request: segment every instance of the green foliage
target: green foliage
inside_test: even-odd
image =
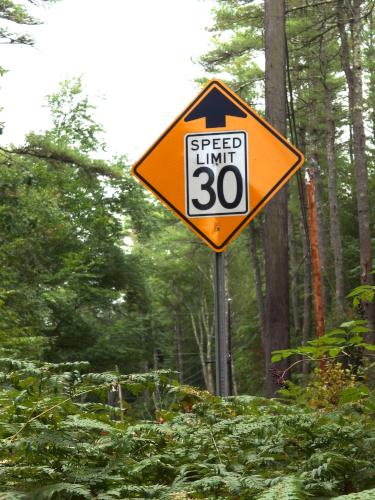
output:
[[[309,362],[315,365],[314,371],[304,383],[297,384],[292,381],[284,381],[284,385],[280,390],[280,396],[290,401],[302,403],[315,408],[328,409],[333,409],[337,407],[356,404],[373,405],[373,396],[371,390],[365,384],[366,370],[371,371],[372,366],[371,361],[372,353],[375,349],[374,345],[366,343],[363,338],[369,333],[366,320],[353,320],[341,324],[339,328],[334,329],[300,347],[272,352],[272,361],[276,362],[282,359],[298,356],[298,360],[293,362],[289,369],[298,364]],[[281,378],[285,378],[285,372]]]
[[[140,298],[146,304],[141,263],[137,256],[124,252],[124,238],[128,233],[128,227],[141,227],[140,219],[147,211],[147,201],[141,200],[139,187],[130,178],[126,158],[117,158],[112,162],[94,159],[85,152],[96,144],[96,131],[101,128],[94,125],[90,113],[91,107],[86,97],[80,95],[81,88],[79,80],[65,85],[61,94],[55,94],[52,99],[55,105],[56,127],[45,135],[30,134],[25,145],[17,148],[2,149],[0,156],[0,348],[3,354],[34,358],[42,356],[51,361],[70,361],[85,359],[92,361],[96,369],[114,369],[116,364],[124,371],[135,371],[143,368],[143,357],[139,345],[139,335],[144,333],[147,318],[138,314]],[[82,142],[70,135],[82,129]],[[65,121],[63,126],[57,104],[60,102]]]
[[[263,81],[264,73],[257,60],[263,51],[263,6],[250,2],[235,2],[231,0],[222,0],[214,11],[214,23],[210,30],[213,34],[212,40],[214,48],[200,58],[200,62],[207,73],[215,75],[222,74],[235,91],[243,98],[252,101],[263,94]]]
[[[17,3],[12,0],[0,0],[0,21],[6,21],[5,25],[0,27],[0,38],[3,43],[29,45],[33,45],[34,41],[32,37],[27,33],[20,33],[14,30],[14,25],[26,26],[40,24],[39,20],[28,13],[27,6],[23,3]],[[38,0],[32,3],[47,4],[55,2],[57,0]],[[7,28],[10,25],[12,29]]]
[[[287,400],[305,404],[311,407],[324,410],[328,409],[332,410],[338,407],[347,406],[353,406],[372,409],[374,401],[374,396],[369,389],[364,383],[364,378],[363,369],[358,375],[358,371],[351,366],[344,368],[342,364],[336,361],[328,360],[322,360],[320,368],[315,369],[308,379],[307,384],[296,384],[291,381],[287,381],[284,386],[279,392],[280,396]]]
[[[17,24],[31,25],[38,24],[38,21],[29,14],[25,6],[21,4],[17,4],[10,0],[2,0],[0,3],[0,18],[9,21],[11,21]]]
[[[349,293],[347,297],[352,299],[353,301],[353,305],[354,307],[358,307],[361,303],[372,303],[374,299],[375,289],[375,287],[370,285],[362,285],[358,287],[357,287]]]
[[[359,493],[355,493],[347,495],[337,497],[336,496],[337,500],[371,500],[374,498],[375,494],[375,489],[373,489],[369,490],[363,491]]]
[[[300,500],[304,498],[301,486],[301,482],[294,476],[289,477],[287,476],[274,486],[272,486],[269,490],[262,494],[257,498],[260,500]]]
[[[120,411],[106,405],[106,394],[116,375],[109,373],[89,374],[87,364],[49,364],[3,359],[0,364],[2,370],[0,423],[1,435],[1,459],[0,490],[3,498],[97,498],[102,500],[124,498],[239,498],[270,499],[328,498],[375,487],[373,462],[375,431],[373,420],[365,413],[338,411],[321,413],[267,399],[247,396],[224,400],[190,387],[176,385],[168,372],[149,373],[140,375],[118,376],[127,400],[124,422],[110,417]]]
[[[92,497],[89,489],[80,485],[69,483],[64,482],[62,483],[50,484],[50,485],[40,488],[33,492],[31,496],[36,499],[46,500],[50,500],[54,498],[80,498],[91,499]]]
[[[102,126],[98,124],[92,116],[95,106],[89,103],[88,97],[82,95],[83,87],[81,78],[77,78],[70,80],[66,80],[61,83],[59,92],[52,94],[47,97],[48,106],[52,114],[54,127],[48,134],[54,141],[77,148],[84,152],[88,152],[97,149],[104,149],[104,144],[98,136],[103,132]]]
[[[340,324],[339,328],[334,329],[328,332],[316,339],[307,342],[306,345],[291,349],[273,351],[272,362],[276,362],[294,355],[300,355],[310,360],[317,361],[323,357],[327,359],[332,358],[337,358],[342,356],[350,359],[359,349],[363,349],[367,351],[375,351],[375,346],[364,341],[364,336],[370,331],[366,325],[368,321],[362,320],[354,320]]]

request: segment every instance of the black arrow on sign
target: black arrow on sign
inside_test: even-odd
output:
[[[193,111],[186,116],[184,121],[190,121],[205,117],[206,119],[206,128],[226,127],[226,116],[234,116],[244,118],[248,115],[244,112],[222,93],[217,88],[213,88],[193,110]]]

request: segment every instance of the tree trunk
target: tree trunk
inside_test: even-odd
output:
[[[292,213],[289,210],[288,217],[288,229],[289,251],[290,258],[291,276],[291,299],[294,325],[296,337],[300,339],[301,335],[301,318],[299,309],[298,286],[298,275],[299,265],[297,257],[297,250],[295,237],[294,232],[294,222]]]
[[[353,126],[351,120],[349,120],[349,146],[348,144],[349,153],[350,165],[354,165],[354,161],[353,144]]]
[[[225,251],[224,256],[225,285],[225,299],[227,314],[227,328],[228,350],[228,357],[229,355],[228,364],[229,388],[229,395],[233,395],[233,373],[232,368],[234,363],[232,351],[232,335],[231,326],[232,328],[231,319],[231,299],[229,291],[229,282],[228,278],[229,272],[229,263],[230,253]]]
[[[191,322],[193,330],[194,335],[198,349],[202,372],[205,386],[207,390],[209,386],[209,382],[207,374],[207,367],[204,349],[204,343],[201,330],[199,330],[193,313],[190,313]]]
[[[233,313],[231,305],[232,305],[231,299],[229,295],[229,288],[228,291],[228,350],[230,357],[229,375],[230,377],[230,395],[238,396],[238,386],[236,376],[234,359],[233,352],[233,346],[232,341],[233,337],[232,335]],[[228,279],[227,282],[228,284]]]
[[[283,187],[278,193],[267,205],[265,213],[265,255],[266,291],[265,314],[266,319],[265,342],[266,387],[268,396],[274,396],[279,388],[278,380],[271,372],[271,354],[273,350],[289,348],[289,289],[288,252],[287,187]],[[286,57],[285,34],[285,0],[265,0],[265,79],[266,119],[284,136],[286,132]],[[285,360],[275,365],[277,370],[284,370],[289,363]]]
[[[329,311],[329,295],[327,283],[327,275],[328,247],[327,243],[328,239],[325,225],[324,206],[323,183],[321,174],[321,170],[319,158],[319,153],[320,149],[317,125],[316,107],[317,105],[315,101],[311,101],[309,114],[311,118],[310,127],[310,149],[311,147],[310,162],[314,171],[315,187],[315,194],[317,218],[317,230],[318,246],[320,258],[321,273],[323,280],[322,284],[323,288],[323,298],[325,311]]]
[[[207,388],[209,392],[214,393],[215,391],[215,380],[213,368],[213,348],[214,330],[214,326],[212,321],[210,321],[210,315],[208,309],[207,301],[205,300],[203,301],[202,316],[202,326],[204,333],[206,337],[206,367],[207,379],[208,383]]]
[[[184,376],[184,370],[182,352],[182,339],[181,324],[179,311],[176,311],[175,316],[175,335],[176,357],[176,362],[178,374],[179,383],[183,384]]]
[[[155,322],[153,318],[154,317],[151,317],[150,324],[151,332],[152,344],[153,348],[152,352],[153,364],[153,370],[156,371],[159,369],[159,358],[157,352],[158,351],[157,347],[155,331]]]
[[[321,271],[318,237],[318,229],[317,210],[315,196],[315,187],[314,178],[311,178],[307,186],[309,210],[310,245],[311,247],[311,259],[313,275],[314,304],[315,308],[316,329],[317,335],[319,337],[323,335],[325,328],[323,298],[323,283]]]
[[[373,10],[370,17],[369,24],[369,32],[370,40],[367,55],[367,61],[366,61],[369,73],[369,83],[368,98],[369,102],[368,104],[370,116],[372,127],[372,134],[375,139],[375,54],[374,37],[373,35],[375,27],[374,24],[374,10]]]
[[[305,345],[307,341],[311,339],[312,325],[312,286],[311,271],[310,250],[310,246],[308,233],[309,229],[308,222],[308,209],[306,184],[302,177],[302,187],[303,191],[301,207],[302,213],[301,212],[300,231],[302,244],[303,258],[303,288],[304,292],[302,332],[302,344]],[[306,128],[302,126],[299,130],[299,134],[302,151],[306,151]],[[304,374],[307,374],[309,370],[309,362],[305,360],[302,365],[302,370]]]
[[[256,291],[256,295],[258,307],[259,319],[261,330],[261,334],[262,342],[264,342],[265,330],[265,313],[264,300],[262,288],[262,282],[261,269],[257,251],[258,235],[258,229],[253,221],[250,227],[249,234],[250,238],[250,250],[252,265],[254,272],[255,285]]]
[[[343,258],[341,228],[339,213],[337,190],[337,176],[336,161],[335,138],[335,125],[332,102],[332,90],[325,84],[324,89],[326,117],[326,154],[328,170],[328,187],[329,209],[330,237],[334,259],[335,281],[335,292],[336,300],[335,302],[337,319],[343,320],[345,308],[345,298],[344,277]]]
[[[198,349],[202,372],[206,388],[209,392],[214,393],[215,389],[214,376],[212,366],[212,351],[213,329],[212,321],[210,322],[207,304],[204,296],[201,300],[201,305],[196,318],[196,317],[192,311],[190,311],[190,317],[194,335]]]
[[[312,323],[312,291],[311,268],[309,246],[308,240],[307,236],[305,232],[305,226],[302,221],[301,226],[301,236],[303,249],[304,261],[304,311],[303,316],[302,339],[302,343],[304,346],[311,337]],[[309,365],[308,362],[303,362],[303,373],[307,373]]]
[[[362,66],[361,43],[361,0],[352,0],[349,15],[351,22],[351,33],[352,59],[351,57],[345,23],[346,1],[338,0],[337,7],[337,18],[341,44],[341,60],[343,69],[345,73],[348,86],[350,120],[352,124],[354,167],[356,183],[357,205],[359,232],[361,283],[372,285],[373,281],[371,273],[372,265],[371,232],[368,186],[368,175],[365,144],[365,138],[363,114]],[[367,306],[367,316],[371,324],[372,329],[374,333],[374,305]]]

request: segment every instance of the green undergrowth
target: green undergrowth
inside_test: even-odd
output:
[[[178,500],[194,498],[277,499],[331,498],[360,499],[375,499],[375,426],[373,420],[375,405],[370,396],[363,402],[343,405],[333,410],[313,409],[258,397],[242,396],[225,400],[188,386],[178,386],[171,371],[117,377],[114,373],[93,374],[86,363],[51,364],[1,359],[0,364],[1,373],[0,414],[1,448],[0,467],[0,498],[5,500],[16,499],[89,499],[106,500],[130,498],[161,498]],[[116,377],[121,383],[125,409],[122,422],[119,409],[106,405],[108,390]]]

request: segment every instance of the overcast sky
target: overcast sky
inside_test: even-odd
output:
[[[106,129],[106,140],[111,154],[127,154],[131,160],[137,159],[193,98],[199,90],[193,79],[204,74],[201,67],[192,61],[209,49],[210,34],[205,28],[211,24],[211,10],[215,4],[215,0],[62,0],[47,9],[40,8],[32,12],[45,23],[30,29],[36,41],[35,48],[1,45],[1,64],[10,71],[1,79],[0,102],[3,109],[0,119],[6,123],[1,143],[22,143],[25,134],[31,130],[40,131],[49,126],[49,112],[43,107],[45,103],[44,96],[57,90],[59,82],[64,79],[82,75],[89,95],[97,107],[97,116]]]

